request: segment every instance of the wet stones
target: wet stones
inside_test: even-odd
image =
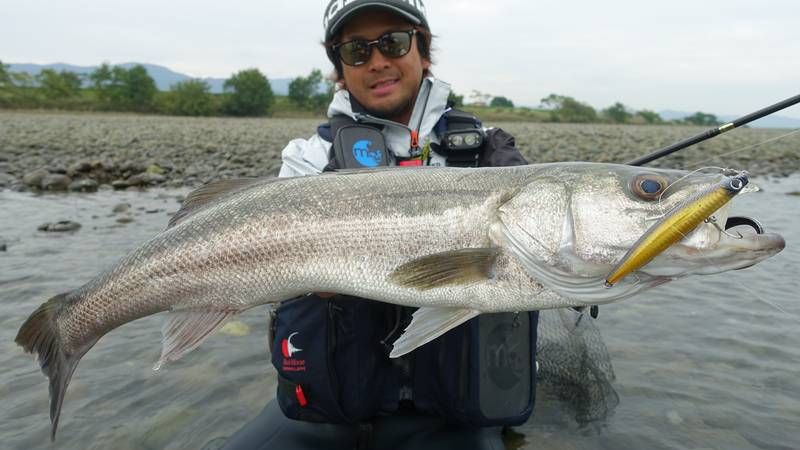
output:
[[[81,228],[81,224],[79,223],[67,220],[64,220],[56,222],[48,222],[41,225],[37,228],[38,231],[51,232],[69,232],[76,231]]]
[[[40,168],[27,173],[23,177],[23,183],[31,187],[39,188],[43,179],[49,175],[49,173],[45,168]]]
[[[117,214],[128,212],[132,206],[128,203],[119,203],[112,208],[112,213]]]
[[[44,177],[41,181],[40,188],[47,191],[67,191],[71,184],[72,180],[68,175],[60,173],[52,173]]]
[[[128,185],[129,186],[146,187],[160,184],[166,181],[166,177],[162,174],[145,171],[136,175],[134,175],[125,180]]]
[[[68,167],[66,173],[73,177],[83,174],[88,173],[92,171],[93,167],[91,163],[87,161],[80,161],[73,164]]]
[[[98,190],[99,184],[98,182],[92,179],[79,179],[81,180],[76,180],[69,184],[68,190],[72,192],[95,192]]]
[[[11,175],[7,173],[0,172],[0,188],[2,188],[9,187],[17,182],[16,178]]]

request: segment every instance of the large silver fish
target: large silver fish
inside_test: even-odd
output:
[[[603,286],[610,269],[659,217],[696,192],[720,182],[723,176],[590,163],[562,163],[501,168],[465,169],[397,169],[274,180],[239,180],[209,184],[189,196],[166,230],[128,255],[107,271],[76,290],[55,296],[36,310],[22,326],[15,341],[28,352],[37,353],[43,372],[50,378],[52,437],[56,430],[64,392],[79,359],[104,335],[114,328],[147,315],[169,310],[159,365],[192,350],[231,317],[253,306],[285,300],[309,292],[336,292],[420,308],[403,336],[396,342],[391,356],[402,355],[482,312],[537,310],[613,302],[679,277],[720,272],[749,266],[780,252],[785,241],[776,234],[756,234],[734,239],[712,224],[701,224],[695,231],[610,289]],[[725,212],[719,211],[716,220],[725,224]]]

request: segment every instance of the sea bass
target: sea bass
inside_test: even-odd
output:
[[[395,343],[391,356],[403,355],[480,313],[574,307],[612,302],[686,275],[715,273],[750,266],[779,252],[785,244],[781,235],[765,233],[735,238],[711,223],[701,223],[692,233],[610,288],[605,287],[605,276],[657,219],[696,193],[720,182],[725,176],[593,163],[562,163],[498,168],[418,168],[346,172],[288,179],[230,180],[210,184],[189,195],[167,229],[126,256],[112,268],[75,290],[55,296],[38,308],[22,326],[15,341],[28,352],[37,353],[41,367],[50,380],[52,434],[54,438],[65,390],[80,358],[105,334],[124,323],[167,310],[159,367],[193,349],[231,317],[257,305],[275,303],[311,292],[335,292],[419,308],[405,333]],[[715,212],[717,222],[725,224],[726,212]]]

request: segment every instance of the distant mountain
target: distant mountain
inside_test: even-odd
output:
[[[193,79],[194,77],[173,71],[166,67],[158,65],[131,62],[119,64],[112,64],[112,66],[121,66],[128,69],[138,64],[142,65],[154,80],[158,89],[164,91],[169,90],[171,86],[179,82]],[[42,65],[38,64],[23,64],[9,63],[9,70],[13,72],[26,72],[32,75],[36,75],[43,69],[52,69],[58,71],[64,70],[88,75],[96,70],[100,66],[79,66],[61,63],[49,64]],[[288,95],[288,89],[292,79],[290,78],[278,78],[276,79],[268,78],[273,91],[277,95]],[[209,84],[211,93],[219,93],[223,92],[223,86],[225,79],[219,78],[199,78]]]
[[[776,115],[771,115],[752,122],[748,126],[755,128],[800,128],[800,119]],[[678,120],[695,114],[691,112],[668,110],[663,110],[658,113],[665,120]],[[720,121],[729,122],[738,118],[741,116],[725,115],[716,115]]]

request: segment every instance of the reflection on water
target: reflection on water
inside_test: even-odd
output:
[[[775,182],[761,181],[765,192],[737,197],[733,213],[753,216],[787,238],[787,250],[771,260],[744,271],[684,280],[651,291],[643,297],[602,307],[599,318],[571,330],[557,312],[542,314],[540,380],[534,417],[506,441],[515,449],[663,449],[686,448],[741,449],[799,449],[796,429],[800,418],[800,338],[797,270],[800,265],[800,232],[797,227],[800,198],[783,194],[800,190],[800,177]],[[126,449],[169,449],[202,448],[205,443],[232,434],[259,411],[274,394],[275,376],[266,352],[264,310],[254,309],[240,317],[252,332],[215,336],[195,351],[156,374],[151,369],[159,354],[161,317],[153,316],[124,326],[104,337],[80,363],[66,397],[56,446],[49,443],[47,383],[34,361],[12,342],[18,328],[30,312],[51,296],[79,286],[164,227],[182,192],[154,191],[146,192],[105,192],[89,195],[47,196],[0,192],[0,242],[7,246],[0,254],[0,423],[1,448]],[[73,233],[52,234],[36,231],[38,225],[63,219],[80,222],[83,228]],[[114,205],[130,203],[129,212],[113,213]],[[781,305],[788,315],[765,304],[760,298]]]

